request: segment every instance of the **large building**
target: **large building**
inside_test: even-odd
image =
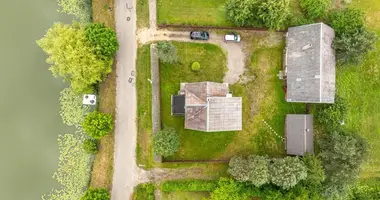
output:
[[[284,70],[283,74],[286,81],[287,92],[286,97],[286,101],[291,102],[318,103],[334,103],[335,91],[335,52],[332,47],[332,43],[335,36],[334,31],[332,28],[322,23],[312,24],[289,28],[287,33],[284,61]]]
[[[229,93],[228,84],[226,83],[202,82],[198,82],[196,83],[181,83],[180,90],[177,95],[172,95],[172,115],[177,116],[185,116],[184,128],[189,129],[208,132],[229,131],[235,131],[242,130],[242,97],[234,97]]]

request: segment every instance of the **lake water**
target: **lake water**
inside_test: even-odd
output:
[[[56,21],[70,22],[70,16],[57,13],[57,4],[55,0],[0,0],[0,77],[0,123],[1,127],[0,150],[0,200],[36,200],[41,199],[41,195],[48,192],[54,187],[60,187],[51,177],[57,168],[58,156],[57,136],[61,133],[69,133],[73,130],[63,124],[59,115],[59,93],[66,85],[59,79],[55,79],[48,70],[48,66],[45,62],[46,57],[35,41],[43,36],[46,30]]]

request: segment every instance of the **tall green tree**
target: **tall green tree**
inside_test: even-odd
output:
[[[290,15],[290,0],[264,0],[259,6],[258,12],[258,16],[261,18],[267,28],[274,30],[279,30],[285,28],[288,18]]]
[[[314,19],[321,18],[326,12],[330,6],[331,4],[331,0],[300,0],[300,5],[301,9],[305,12],[307,17],[310,19]]]
[[[229,167],[228,172],[230,174],[237,180],[241,182],[248,182],[252,184],[257,187],[259,187],[269,182],[269,181],[268,158],[264,156],[252,155],[251,155],[247,157],[237,156],[233,157],[229,163]]]
[[[85,28],[85,34],[86,38],[94,49],[95,53],[101,58],[109,59],[115,56],[115,54],[118,49],[118,43],[115,31],[112,29],[107,27],[102,23],[90,23],[92,24],[88,24]]]
[[[244,185],[231,179],[225,178],[220,178],[218,182],[218,187],[212,192],[210,196],[210,200],[247,200],[249,196],[249,194],[245,188],[244,189]]]
[[[77,20],[82,23],[87,23],[91,22],[92,11],[91,4],[91,0],[57,0],[58,2],[59,7],[58,11],[64,13],[75,16],[76,20]]]
[[[78,93],[81,93],[91,91],[93,85],[103,80],[107,74],[111,72],[111,65],[113,61],[112,59],[107,60],[99,59],[94,52],[94,49],[91,47],[86,39],[84,28],[78,24],[68,25],[60,23],[55,23],[53,27],[49,29],[44,37],[36,42],[48,55],[47,63],[51,65],[50,69],[55,77],[60,76],[71,83],[71,87]]]
[[[301,160],[296,157],[284,157],[286,158],[277,159],[273,159],[271,164],[269,165],[270,179],[271,183],[280,187],[283,189],[289,189],[293,187],[302,180],[306,179],[307,175],[307,170],[304,164]]]
[[[164,156],[164,157],[172,155],[178,151],[180,144],[179,136],[176,132],[174,128],[166,127],[164,129],[157,132],[153,137],[153,149],[155,153]]]
[[[366,140],[357,134],[336,131],[325,135],[319,140],[319,145],[321,150],[320,155],[325,169],[326,175],[326,179],[324,183],[325,188],[324,195],[327,197],[341,196],[342,194],[346,194],[348,187],[352,183],[358,178],[361,164],[363,163],[367,155],[368,151],[368,146]]]
[[[307,154],[303,156],[302,160],[307,169],[307,178],[303,181],[307,184],[306,185],[317,187],[319,187],[321,184],[325,179],[326,178],[324,169],[321,161],[317,156],[310,154],[307,153]]]

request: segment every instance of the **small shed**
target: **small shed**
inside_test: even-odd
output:
[[[172,115],[177,116],[181,116],[185,115],[185,95],[172,95],[171,98],[172,105],[171,106],[172,109],[171,110]]]
[[[307,152],[313,155],[314,151],[313,126],[313,115],[309,114],[287,114],[285,123],[286,145],[286,153],[289,155],[294,155],[303,156]]]

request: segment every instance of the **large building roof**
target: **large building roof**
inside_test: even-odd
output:
[[[289,102],[324,103],[334,103],[335,91],[335,52],[331,46],[335,35],[333,29],[322,23],[318,23],[314,24],[306,25],[296,27],[292,27],[288,29],[286,44],[285,62],[284,62],[287,81],[287,93],[286,100]]]
[[[198,83],[181,83],[181,87],[180,94],[185,95],[185,128],[195,130],[210,132],[223,131],[229,131],[242,130],[242,97],[232,97],[229,93],[228,84],[224,83],[204,82],[200,82]]]
[[[307,152],[312,154],[314,153],[313,126],[313,115],[307,114],[288,114],[286,117],[285,127],[286,135],[286,150],[287,154],[292,155],[297,155],[302,156]]]

